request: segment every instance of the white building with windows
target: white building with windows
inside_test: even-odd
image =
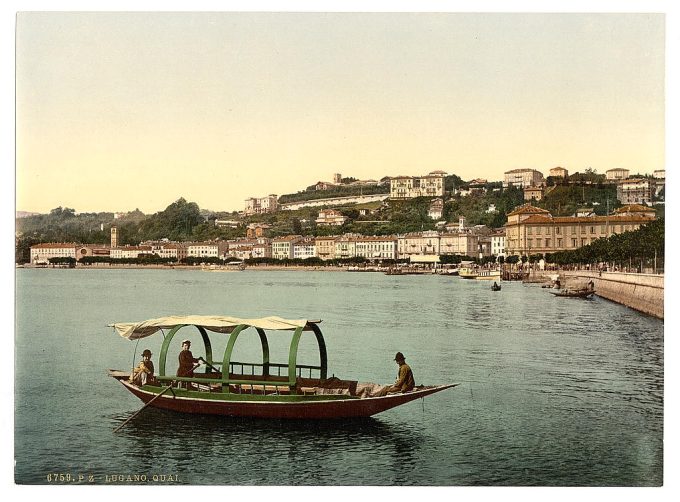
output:
[[[300,259],[305,259],[312,258],[317,256],[317,252],[315,243],[314,238],[306,238],[298,241],[293,244],[293,258]]]
[[[433,171],[427,175],[418,177],[398,176],[390,179],[390,199],[408,199],[418,197],[443,197],[445,186],[445,179],[446,173],[442,171]]]
[[[505,256],[505,230],[501,230],[491,234],[491,254],[497,256]]]
[[[272,239],[271,246],[272,258],[279,259],[290,259],[294,258],[294,245],[302,239],[302,236],[298,235],[292,235],[288,236],[280,237]]]
[[[378,260],[389,259],[393,260],[397,258],[397,238],[394,236],[365,236],[356,238],[355,247],[356,256],[363,257],[372,260]]]
[[[423,232],[410,233],[398,236],[397,255],[398,259],[406,259],[416,255],[440,255],[440,236],[438,232],[434,231],[425,231]]]
[[[217,243],[211,242],[203,242],[199,243],[189,243],[187,246],[187,257],[206,258],[219,258],[219,248]]]
[[[338,211],[333,209],[326,209],[320,211],[318,217],[315,221],[316,221],[317,225],[324,226],[340,226],[344,224],[348,219],[348,218]]]
[[[131,259],[138,258],[143,255],[150,255],[154,254],[152,246],[148,245],[141,245],[139,246],[127,246],[111,248],[110,253],[110,257],[113,259]]]
[[[50,258],[76,258],[76,243],[42,243],[31,246],[30,251],[30,264],[47,264]]]
[[[278,196],[274,194],[269,194],[267,197],[257,198],[252,197],[245,200],[245,208],[244,213],[246,216],[255,214],[259,214],[276,212],[278,209]]]
[[[623,180],[629,177],[629,170],[621,168],[615,168],[606,171],[605,176],[606,174],[606,180],[612,180],[614,181]]]

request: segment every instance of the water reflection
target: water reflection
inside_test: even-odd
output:
[[[384,477],[374,480],[372,485],[405,484],[416,465],[420,447],[426,440],[420,433],[407,425],[388,424],[374,418],[322,421],[257,419],[203,415],[190,415],[155,409],[147,409],[116,433],[124,440],[135,443],[129,449],[129,456],[140,469],[152,471],[159,463],[166,469],[189,473],[187,483],[208,482],[215,484],[287,484],[302,485],[319,484],[342,485],[357,483],[362,476],[352,481],[358,470],[379,466]],[[130,415],[111,416],[112,429],[127,419]],[[206,468],[202,474],[194,465],[206,461]]]

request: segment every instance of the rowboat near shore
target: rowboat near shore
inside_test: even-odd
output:
[[[154,381],[144,385],[137,385],[130,381],[130,371],[109,370],[109,374],[146,405],[184,413],[283,419],[334,419],[367,417],[452,387],[459,384],[419,386],[408,392],[387,392],[387,386],[328,377],[326,343],[319,327],[321,321],[303,320],[290,320],[274,317],[251,319],[217,316],[173,316],[132,323],[110,324],[120,336],[130,340],[137,340],[162,332],[163,340],[159,358],[159,371]],[[186,378],[167,374],[167,357],[174,336],[182,328],[197,329],[203,341],[205,358],[205,371]],[[231,359],[237,339],[249,330],[260,342],[262,353],[261,362],[241,362]],[[315,336],[319,351],[319,365],[297,364],[299,342],[304,332]],[[278,335],[292,334],[287,363],[271,362],[267,332]],[[228,336],[224,354],[220,361],[213,359],[211,336]]]

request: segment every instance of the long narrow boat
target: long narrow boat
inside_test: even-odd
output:
[[[588,298],[595,293],[595,289],[585,288],[580,289],[572,289],[550,290],[549,292],[558,297],[586,298]]]
[[[278,317],[251,319],[216,316],[172,316],[134,323],[118,323],[109,325],[122,337],[132,340],[148,337],[160,331],[164,336],[159,358],[159,373],[152,384],[138,386],[130,381],[130,372],[109,369],[109,374],[118,381],[129,391],[150,406],[184,413],[283,419],[331,419],[368,417],[406,403],[458,385],[417,386],[409,392],[386,393],[386,387],[375,384],[328,377],[326,345],[319,326],[320,321],[283,319]],[[205,356],[205,372],[189,377],[181,377],[167,374],[167,357],[175,334],[184,327],[195,327],[202,338]],[[231,360],[237,338],[248,330],[255,331],[261,345],[262,362],[240,362]],[[271,363],[267,332],[293,332],[288,355],[288,363]],[[296,363],[301,335],[309,331],[315,336],[319,351],[319,365],[304,365]],[[224,355],[220,361],[213,359],[212,341],[208,333],[228,336]],[[221,371],[215,366],[220,366],[229,371]]]

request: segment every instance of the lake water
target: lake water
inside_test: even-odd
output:
[[[505,281],[501,292],[491,292],[489,282],[438,276],[388,276],[376,273],[247,270],[242,272],[214,273],[186,270],[18,270],[16,276],[15,481],[24,484],[79,483],[274,485],[454,485],[646,486],[663,484],[663,322],[602,299],[587,300],[556,298],[540,287]],[[107,324],[187,313],[257,317],[276,315],[286,318],[321,319],[329,356],[329,376],[391,384],[397,372],[393,354],[402,350],[413,369],[418,384],[460,383],[460,386],[379,414],[369,420],[311,423],[187,416],[148,408],[116,434],[113,430],[143,405],[105,372],[109,368],[128,370],[144,348],[151,348],[157,366],[161,335],[134,342],[119,337]],[[244,336],[237,345],[236,358],[257,361],[260,344]],[[319,363],[313,335],[302,336],[300,363]],[[287,362],[288,333],[272,342],[272,361]],[[195,329],[184,328],[193,341],[200,339]],[[193,343],[194,356],[201,355],[201,343]]]

